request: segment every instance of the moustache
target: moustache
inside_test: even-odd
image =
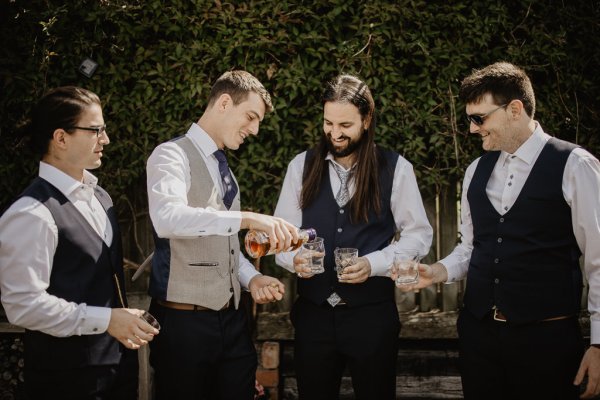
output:
[[[350,138],[344,135],[341,135],[338,140],[344,140],[349,141],[350,139]],[[326,135],[329,140],[332,141],[333,141],[331,133],[327,133]]]

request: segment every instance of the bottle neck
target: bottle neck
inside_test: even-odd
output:
[[[301,229],[299,230],[299,234],[300,238],[306,241],[312,241],[317,237],[316,230],[312,228],[309,228],[305,229]]]

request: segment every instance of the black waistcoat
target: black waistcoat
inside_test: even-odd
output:
[[[513,206],[503,216],[497,213],[486,194],[486,186],[499,156],[499,152],[486,153],[480,160],[467,193],[473,224],[473,250],[468,271],[464,305],[477,317],[481,318],[496,305],[513,323],[524,323],[558,316],[575,314],[579,311],[582,289],[582,277],[578,261],[581,254],[573,233],[570,206],[565,202],[562,190],[563,173],[568,158],[575,145],[551,138],[543,148]]]
[[[336,202],[330,183],[328,165],[324,170],[318,195],[312,203],[302,211],[302,228],[315,228],[319,237],[323,237],[325,246],[324,273],[316,275],[309,279],[298,279],[298,294],[316,304],[323,304],[335,290],[351,307],[394,299],[394,285],[391,279],[384,277],[371,277],[361,284],[346,284],[338,282],[335,270],[334,248],[351,247],[358,248],[360,256],[382,249],[389,244],[395,234],[395,223],[390,207],[390,201],[395,168],[398,160],[398,154],[377,148],[379,164],[379,178],[381,205],[381,212],[378,216],[373,210],[369,211],[367,223],[351,223],[349,218],[350,210],[349,204],[340,208]],[[314,156],[314,151],[308,150],[303,171],[307,171],[307,167]]]
[[[96,188],[95,195],[107,213],[113,230],[113,241],[109,248],[70,201],[55,187],[38,176],[21,195],[31,197],[43,203],[50,210],[58,229],[58,243],[54,257],[48,293],[72,302],[102,307],[120,307],[120,302],[113,274],[117,274],[123,300],[125,302],[121,239],[115,212],[109,195],[100,187]],[[65,337],[56,337],[37,331],[26,330],[24,346],[26,364],[41,369],[64,369],[95,365],[107,365],[120,363],[122,349],[119,343],[107,333]]]

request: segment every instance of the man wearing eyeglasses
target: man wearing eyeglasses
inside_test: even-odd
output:
[[[600,203],[600,165],[597,159],[584,149],[549,135],[534,118],[535,98],[530,81],[524,71],[509,63],[499,62],[473,72],[461,83],[460,98],[465,103],[471,133],[481,136],[483,149],[489,151],[468,167],[464,178],[461,211],[461,242],[449,256],[432,265],[421,265],[421,277],[417,284],[401,289],[412,290],[440,282],[453,282],[467,277],[464,305],[457,322],[460,348],[460,368],[465,399],[578,399],[580,391],[579,386],[587,376],[587,385],[581,385],[582,398],[590,398],[600,393]],[[585,351],[579,319],[583,280],[578,259],[584,255],[584,271],[589,284],[588,309],[591,314],[591,347]]]

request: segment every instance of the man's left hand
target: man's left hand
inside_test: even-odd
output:
[[[579,397],[583,399],[590,399],[600,394],[600,349],[595,347],[590,347],[585,353],[574,381],[574,385],[580,385],[583,381],[584,377],[587,375],[588,379],[585,392]]]
[[[256,303],[261,304],[278,301],[282,299],[285,292],[285,285],[277,279],[266,275],[258,275],[251,279],[249,285],[249,289],[253,299]]]
[[[345,268],[344,269],[339,282],[346,283],[355,284],[364,282],[368,279],[371,273],[371,267],[369,262],[367,258],[363,257],[358,257],[356,263]]]

